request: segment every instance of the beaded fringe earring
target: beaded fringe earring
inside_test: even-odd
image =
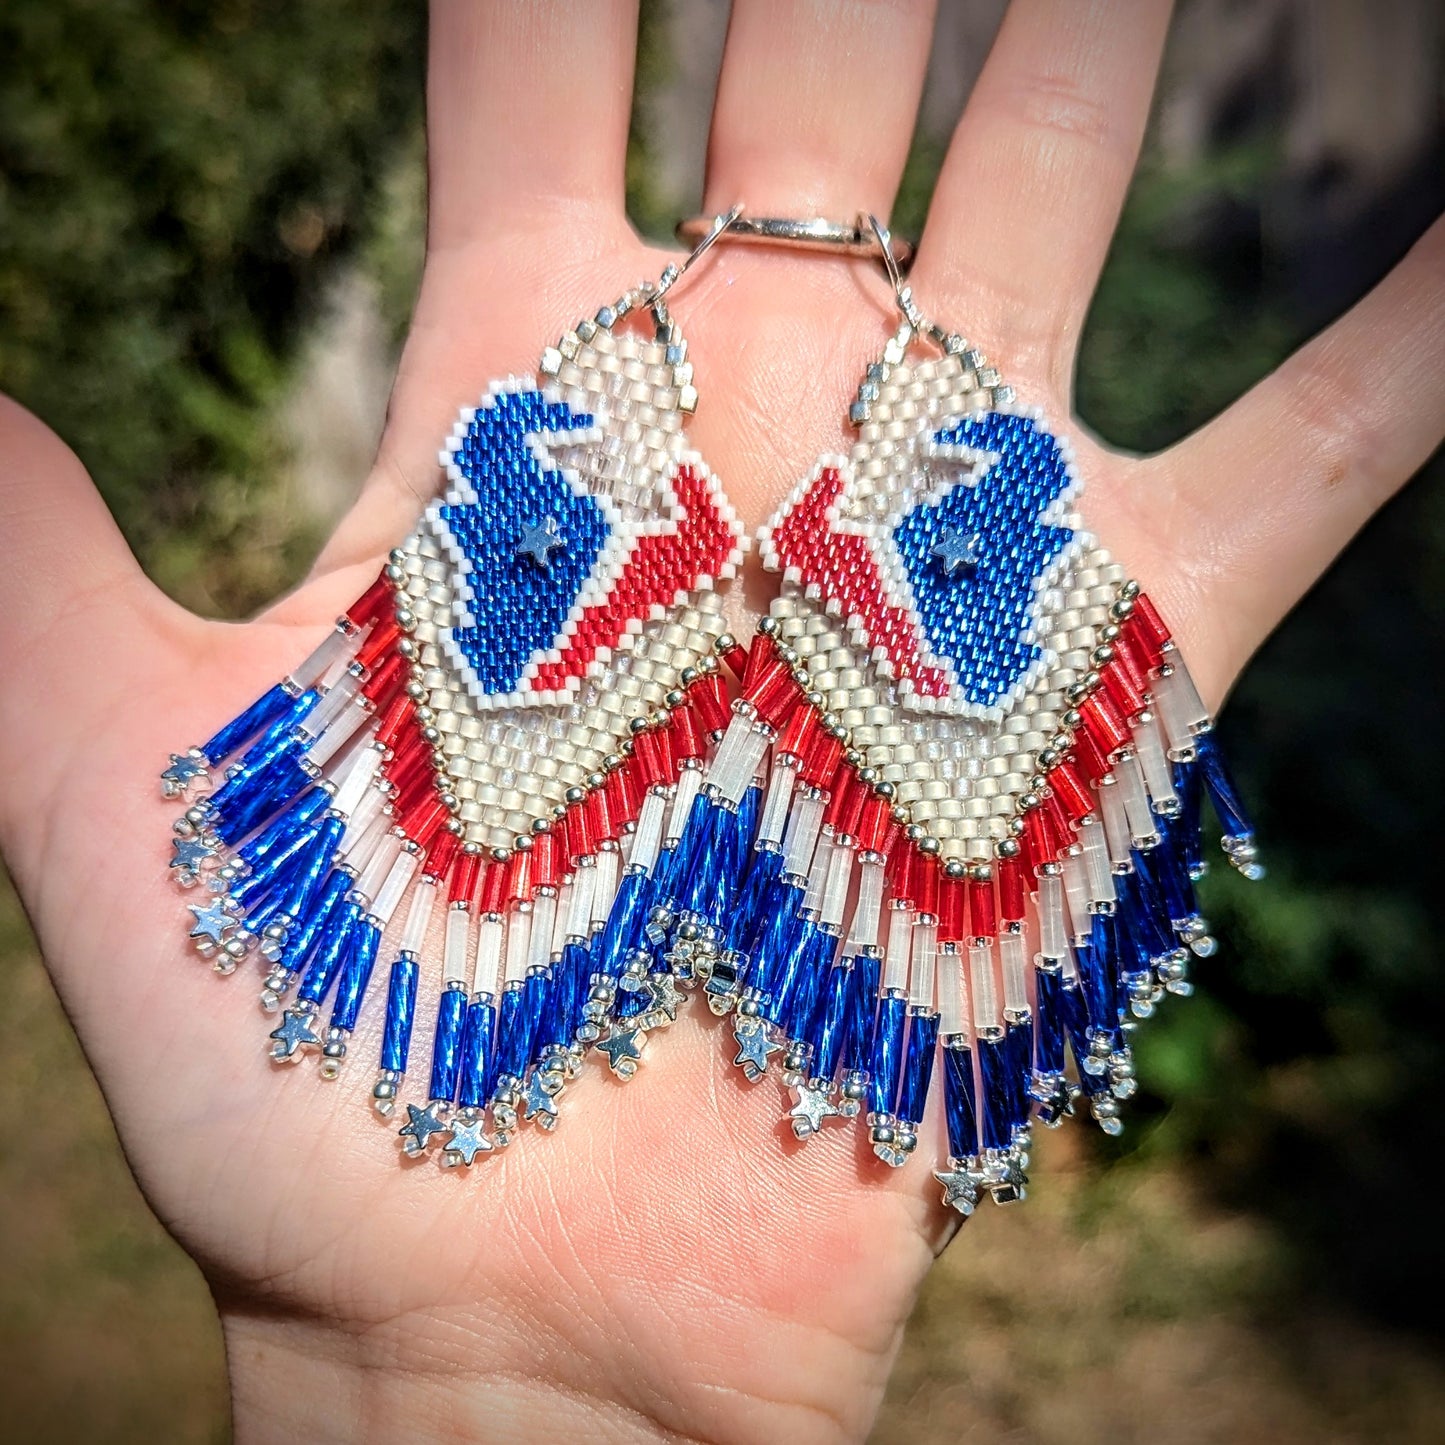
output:
[[[746,656],[741,693],[677,853],[693,858],[686,889],[660,901],[652,926],[674,940],[669,956],[683,979],[701,978],[716,1013],[735,1011],[736,1064],[755,1082],[779,1059],[794,1133],[808,1139],[828,1120],[863,1116],[877,1157],[897,1167],[915,1150],[936,1061],[941,1056],[950,1159],[938,1174],[946,1202],[968,1215],[984,1192],[1001,1202],[1023,1197],[1031,1119],[1053,1126],[1083,1097],[1105,1131],[1119,1131],[1119,1103],[1136,1089],[1128,1033],[1167,993],[1188,994],[1187,960],[1215,948],[1193,894],[1201,873],[1201,794],[1207,791],[1223,827],[1225,855],[1247,877],[1260,877],[1252,833],[1216,747],[1210,720],[1164,621],[1137,585],[1085,529],[1077,509],[1082,487],[1064,442],[1016,399],[979,353],[919,315],[875,221],[905,321],[863,381],[849,416],[860,432],[850,455],[824,457],[762,535],[762,561],[783,583]],[[931,360],[909,358],[920,342],[938,348]]]
[[[714,476],[686,445],[682,425],[697,403],[684,339],[664,300],[680,273],[737,217],[734,211],[682,263],[578,325],[543,354],[539,377],[495,383],[477,407],[464,410],[440,457],[448,484],[376,580],[302,665],[204,744],[172,756],[162,787],[190,804],[174,828],[172,876],[210,896],[191,908],[195,946],[226,973],[254,952],[268,970],[260,999],[273,1018],[269,1054],[288,1063],[319,1051],[322,1077],[334,1078],[347,1058],[388,923],[405,916],[388,982],[375,1108],[390,1115],[402,1093],[434,909],[443,910],[440,981],[427,1090],[407,1105],[402,1144],[414,1156],[440,1143],[444,1162],[467,1164],[510,1139],[522,1116],[552,1128],[562,1090],[593,1043],[623,1079],[635,1071],[648,1032],[675,1017],[679,993],[665,966],[652,963],[644,932],[654,876],[690,809],[699,772],[730,718],[717,652],[731,652],[716,584],[735,575],[746,539]],[[625,316],[646,309],[656,324],[651,337],[618,329]]]

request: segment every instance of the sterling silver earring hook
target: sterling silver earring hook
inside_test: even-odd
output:
[[[710,228],[695,245],[693,249],[681,262],[669,264],[662,273],[651,298],[654,303],[660,302],[671,289],[682,277],[741,217],[744,208],[742,203],[737,203],[727,212],[714,217]]]
[[[895,253],[890,230],[872,213],[863,213],[860,217],[860,231],[864,220],[871,229],[877,241],[881,260],[893,288],[898,309],[915,333],[929,336],[938,329],[929,323],[918,308],[910,287],[906,283],[899,261]]]

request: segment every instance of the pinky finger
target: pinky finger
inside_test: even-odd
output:
[[[1244,633],[1228,644],[1235,655],[1212,660],[1226,680],[1371,516],[1419,469],[1445,437],[1445,220],[1442,216],[1374,291],[1212,422],[1149,465],[1177,503],[1173,539],[1189,535],[1196,566],[1184,569],[1178,583],[1196,593],[1178,600],[1183,614],[1225,593]]]

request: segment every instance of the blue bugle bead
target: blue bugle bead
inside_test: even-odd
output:
[[[373,971],[381,940],[380,930],[375,923],[363,917],[352,932],[348,955],[341,971],[337,987],[337,997],[332,1016],[332,1026],[350,1033],[355,1029],[361,1008]]]
[[[843,1047],[842,1066],[847,1073],[865,1074],[869,1067],[875,1018],[878,1002],[882,965],[881,956],[875,952],[857,954],[853,961],[853,986],[848,1005],[848,1031]]]
[[[331,798],[326,788],[314,786],[252,838],[235,850],[235,860],[247,870],[253,869],[280,845],[297,834],[302,832],[326,810]]]
[[[980,1086],[979,1109],[982,1145],[985,1150],[1004,1151],[1011,1142],[1011,1091],[1008,1079],[1008,1050],[1004,1035],[993,1037],[980,1037],[977,1041]]]
[[[1034,1037],[1035,1056],[1034,1065],[1038,1073],[1048,1075],[1062,1075],[1065,1065],[1065,1038],[1062,995],[1064,984],[1061,968],[1035,970],[1035,993],[1036,1015]]]
[[[473,998],[467,1007],[458,1068],[459,1074],[457,1102],[460,1107],[479,1109],[485,1106],[489,1097],[489,1070],[491,1061],[494,1020],[494,1002],[491,994],[480,994]]]
[[[434,1034],[429,1091],[429,1099],[449,1103],[455,1100],[459,1078],[461,1037],[468,1008],[466,989],[460,983],[449,982],[440,997]]]
[[[315,1005],[324,1001],[339,973],[345,958],[351,933],[361,923],[362,907],[353,897],[347,897],[331,914],[327,921],[323,937],[319,939],[313,956],[307,967],[297,992],[298,1000]]]
[[[279,891],[286,892],[293,871],[288,866],[295,860],[298,865],[297,871],[303,871],[310,858],[310,847],[322,834],[322,824],[313,824],[291,836],[278,846],[247,876],[230,889],[230,896],[238,907],[244,909],[279,885]]]
[[[817,1079],[831,1082],[836,1076],[850,1025],[849,1008],[854,988],[854,971],[851,959],[841,959],[832,966],[822,991],[823,997],[807,1041],[813,1048],[812,1076]]]
[[[282,967],[292,973],[298,972],[307,962],[314,947],[327,928],[334,913],[344,905],[344,899],[355,879],[349,872],[336,868],[329,873],[313,906],[305,916],[298,919],[300,926],[288,937],[281,961]]]
[[[901,1084],[896,1112],[900,1120],[916,1129],[922,1120],[931,1081],[938,1036],[939,1016],[930,1010],[910,1010],[909,1026]]]
[[[907,996],[900,991],[889,991],[881,998],[874,1026],[869,1066],[869,1107],[871,1114],[892,1117],[898,1092],[903,1056],[904,1033],[907,1020]]]
[[[967,1159],[978,1153],[976,1094],[976,1086],[972,1053],[962,1036],[954,1036],[948,1040],[943,1050],[945,1111],[947,1120],[950,1157],[959,1160]]]
[[[498,1070],[500,1078],[520,1080],[525,1072],[527,1060],[527,1022],[523,1004],[523,984],[518,980],[504,986],[499,1005],[496,1029]]]
[[[414,1019],[420,965],[414,956],[402,955],[393,962],[388,983],[387,1007],[380,1061],[380,1069],[400,1075],[406,1072]]]
[[[278,721],[289,714],[298,696],[294,688],[283,682],[272,687],[201,746],[200,751],[213,769],[226,760],[257,735],[268,730]]]

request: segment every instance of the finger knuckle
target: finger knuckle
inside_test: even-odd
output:
[[[1003,113],[1032,137],[1035,144],[1054,149],[1084,148],[1108,158],[1129,163],[1128,145],[1118,123],[1118,108],[1067,71],[1038,72],[1006,90],[999,99]]]
[[[1370,377],[1349,359],[1331,351],[1301,359],[1298,372],[1292,377],[1285,404],[1286,423],[1295,433],[1298,448],[1307,468],[1326,489],[1367,484],[1372,471],[1370,463],[1379,443],[1378,411]]]

